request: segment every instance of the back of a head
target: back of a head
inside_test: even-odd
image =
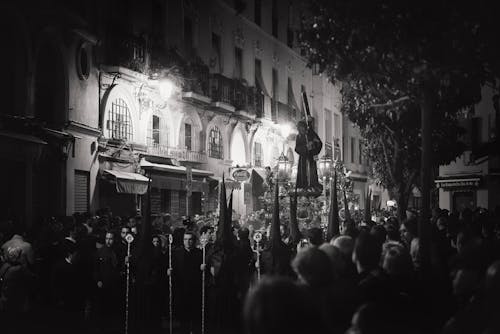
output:
[[[318,248],[325,253],[328,257],[330,261],[333,271],[334,276],[338,278],[344,275],[346,268],[345,257],[338,248],[328,243],[325,243]]]
[[[384,252],[383,264],[383,268],[390,276],[401,277],[406,277],[410,276],[413,268],[412,265],[412,261],[409,252],[401,245],[393,244]]]
[[[311,244],[315,246],[320,246],[323,242],[323,231],[319,228],[315,227],[308,230],[307,235]]]
[[[296,272],[308,285],[314,288],[323,287],[331,283],[334,277],[333,269],[327,255],[322,251],[315,247],[309,247],[302,251],[298,252],[292,262],[292,266]]]
[[[336,238],[331,242],[333,246],[337,247],[341,252],[345,256],[350,259],[351,258],[354,247],[354,240],[349,236],[340,236]]]
[[[288,278],[268,277],[264,277],[257,285],[250,290],[247,296],[244,307],[244,321],[247,334],[264,334],[285,333],[290,334],[321,333],[322,326],[319,314],[312,299],[305,288],[298,285]]]
[[[381,252],[381,247],[378,243],[374,236],[368,233],[361,233],[356,240],[354,248],[354,252],[356,260],[364,268],[369,270],[377,267],[379,263]]]

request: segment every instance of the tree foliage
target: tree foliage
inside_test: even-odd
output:
[[[434,167],[449,163],[462,153],[465,147],[459,142],[464,130],[457,125],[461,110],[472,108],[481,98],[481,88],[485,83],[494,81],[495,57],[498,53],[488,42],[493,36],[491,31],[493,22],[487,9],[488,1],[478,1],[465,4],[453,1],[423,1],[373,0],[368,2],[359,0],[316,0],[309,5],[309,15],[304,20],[300,39],[310,64],[314,64],[333,81],[342,81],[342,112],[359,127],[366,141],[366,152],[376,175],[384,185],[397,194],[399,204],[405,208],[413,185],[417,184],[421,152],[420,111],[424,103],[429,102],[433,111],[432,154]]]

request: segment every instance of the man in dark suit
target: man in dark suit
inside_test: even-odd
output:
[[[202,330],[200,329],[201,317],[201,295],[202,273],[206,266],[203,264],[202,251],[195,247],[196,238],[193,232],[185,231],[183,239],[183,247],[174,250],[172,256],[173,263],[172,270],[168,269],[168,275],[172,275],[173,281],[173,286],[174,316],[179,320],[181,328],[181,333],[198,333]]]

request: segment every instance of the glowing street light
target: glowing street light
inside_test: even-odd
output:
[[[172,95],[175,89],[175,85],[174,84],[170,79],[166,78],[160,78],[158,82],[158,87],[160,95],[161,96],[163,100],[168,100]]]
[[[291,163],[290,162],[283,152],[282,152],[278,159],[277,167],[278,173],[278,182],[286,182],[289,177],[291,167]]]

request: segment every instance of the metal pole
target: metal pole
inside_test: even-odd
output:
[[[125,334],[128,334],[129,314],[129,293],[130,287],[129,289],[130,281],[130,255],[131,243],[132,243],[134,239],[132,235],[128,234],[126,237],[127,245],[127,257],[126,268],[127,266],[126,273],[126,300],[125,321]]]
[[[205,282],[206,274],[204,269],[202,272],[202,309],[201,328],[201,333],[204,334],[205,332]],[[207,264],[206,263],[205,259],[206,253],[206,242],[202,242],[203,261],[203,265]]]
[[[253,237],[253,241],[254,240],[256,244],[256,249],[253,251],[256,253],[257,257],[256,261],[257,269],[257,279],[259,282],[261,278],[260,259],[260,243],[262,239],[262,235],[260,232],[256,232]]]
[[[260,283],[261,276],[260,259],[260,242],[258,241],[256,242],[257,262],[257,279]]]
[[[169,273],[170,271],[169,280],[169,324],[170,334],[173,334],[173,313],[172,292],[172,249],[173,237],[171,233],[169,236]]]

